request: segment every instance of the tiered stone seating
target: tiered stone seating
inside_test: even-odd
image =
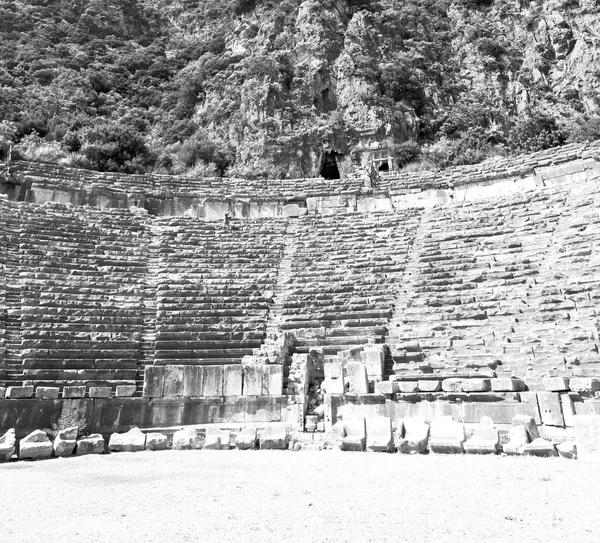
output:
[[[159,238],[156,249],[157,261],[157,328],[155,349],[155,363],[172,365],[191,364],[239,364],[243,356],[252,354],[252,349],[259,347],[265,337],[270,304],[283,247],[286,222],[277,219],[236,222],[230,231],[220,222],[206,222],[195,219],[161,219],[156,223],[159,228]]]
[[[407,254],[412,243],[420,214],[418,210],[401,213],[349,214],[330,216],[310,216],[299,220],[293,241],[296,245],[288,281],[280,286],[284,290],[282,307],[273,309],[281,312],[280,325],[282,329],[294,331],[297,337],[296,347],[301,353],[313,346],[324,346],[326,354],[334,354],[352,345],[365,344],[370,340],[383,341],[387,324],[392,313],[394,296],[405,268]]]
[[[46,205],[41,207],[22,204],[19,213],[18,274],[14,287],[19,289],[21,299],[15,300],[20,318],[12,339],[20,357],[9,366],[12,383],[20,381],[26,384],[62,387],[68,385],[109,386],[135,384],[139,379],[143,317],[144,278],[147,272],[145,251],[148,241],[146,218],[126,211],[74,210],[59,204]]]
[[[396,195],[414,191],[419,192],[432,189],[442,189],[449,186],[470,185],[478,184],[500,179],[518,178],[533,174],[539,176],[542,181],[546,178],[545,169],[555,169],[564,164],[562,175],[571,175],[584,171],[586,165],[580,162],[597,160],[600,154],[600,141],[594,141],[567,145],[517,157],[503,158],[478,164],[465,166],[459,166],[439,171],[432,170],[414,171],[393,171],[382,173],[379,189],[388,189],[391,195]],[[589,166],[598,167],[594,163]],[[569,167],[568,162],[574,163]]]
[[[405,283],[394,319],[390,342],[399,339],[394,356],[399,366],[413,362],[425,373],[436,371],[468,374],[477,368],[493,369],[505,360],[506,339],[522,317],[530,287],[534,284],[560,214],[557,209],[564,201],[564,196],[552,196],[546,193],[535,193],[511,198],[434,210],[425,215],[421,228],[423,233],[411,264],[411,276]]]

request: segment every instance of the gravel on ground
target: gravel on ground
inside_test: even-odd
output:
[[[535,542],[565,541],[583,543],[600,541],[598,522],[600,510],[600,466],[559,459],[520,457],[448,455],[408,456],[380,453],[347,453],[328,451],[176,451],[127,453],[0,464],[0,543],[53,541],[85,543],[106,542],[211,542],[216,541],[279,542],[504,542],[508,541]]]

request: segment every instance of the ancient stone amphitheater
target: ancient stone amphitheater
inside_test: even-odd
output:
[[[228,428],[282,422],[294,429],[328,430],[339,420],[383,415],[394,421],[416,416],[428,421],[445,414],[468,426],[488,415],[499,429],[507,428],[516,414],[532,417],[549,440],[569,437],[578,415],[594,415],[600,410],[599,302],[600,298],[600,141],[557,148],[528,156],[438,172],[385,174],[375,190],[359,175],[345,180],[304,179],[259,181],[109,174],[24,162],[13,163],[12,178],[0,188],[0,430],[16,427],[19,437],[63,419],[83,419],[88,430],[104,434],[133,428],[164,429],[212,423]]]

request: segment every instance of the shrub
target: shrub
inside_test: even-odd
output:
[[[549,115],[538,111],[530,111],[518,119],[516,123],[509,132],[508,138],[508,143],[514,151],[522,153],[534,152],[564,144],[567,138],[566,134],[558,125],[555,119]]]

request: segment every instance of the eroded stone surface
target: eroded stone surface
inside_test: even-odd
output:
[[[146,435],[145,449],[151,451],[157,451],[166,450],[168,447],[168,443],[167,436],[161,433],[155,432],[151,432]]]
[[[172,446],[173,450],[189,450],[196,449],[200,447],[200,440],[197,432],[195,428],[191,427],[187,427],[175,432],[173,436],[173,444]]]
[[[230,431],[212,427],[206,429],[206,433],[204,445],[204,449],[213,450],[218,450],[223,449],[228,450],[230,447]]]
[[[44,432],[40,430],[36,430],[19,441],[19,459],[35,459],[48,458],[53,455],[53,447],[52,443]]]
[[[78,426],[74,426],[63,430],[59,431],[53,443],[54,452],[55,456],[61,457],[73,455],[77,442]]]
[[[430,428],[429,424],[422,417],[409,417],[403,419],[404,436],[397,439],[396,446],[399,452],[405,454],[422,454],[427,453]]]
[[[235,444],[236,448],[240,450],[244,450],[253,449],[257,448],[257,430],[255,426],[247,426],[241,431],[240,431],[236,437]]]
[[[16,440],[15,429],[9,429],[4,435],[0,437],[0,462],[4,462],[9,461],[15,452],[16,448]]]
[[[364,417],[355,417],[343,421],[344,435],[341,439],[340,448],[345,451],[364,451],[366,443],[366,426]]]
[[[484,416],[481,419],[479,424],[472,437],[465,441],[464,446],[465,452],[471,454],[494,454],[498,451],[500,442],[499,438],[499,434],[495,427],[492,419]]]
[[[146,435],[138,428],[133,428],[125,433],[115,433],[111,434],[108,447],[111,452],[134,452],[143,451],[145,448]]]
[[[366,441],[367,450],[374,452],[392,452],[394,444],[392,432],[392,422],[389,417],[381,416],[375,417],[368,417],[366,421],[367,443]]]
[[[287,432],[285,423],[269,423],[260,435],[260,449],[279,449],[283,450],[286,449],[287,443]]]
[[[430,430],[430,434],[429,447],[432,452],[439,453],[464,453],[463,445],[466,439],[464,425],[458,422],[455,422],[451,416],[443,416],[432,419]]]
[[[103,454],[105,447],[105,440],[101,434],[93,434],[84,438],[78,439],[77,444],[76,450],[75,452],[76,456],[79,456],[91,454]]]

